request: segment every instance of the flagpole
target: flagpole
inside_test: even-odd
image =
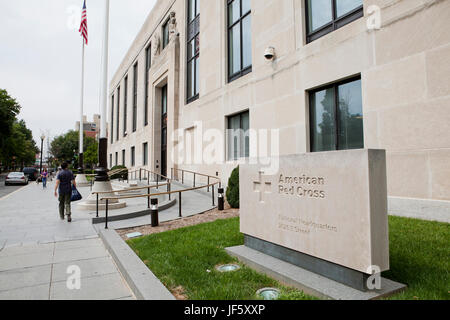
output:
[[[103,44],[102,61],[103,61],[101,91],[101,125],[100,129],[99,150],[99,168],[95,169],[97,174],[95,180],[101,182],[105,182],[110,180],[107,174],[107,166],[108,168],[107,159],[107,118],[108,74],[108,67],[109,45],[109,12],[110,2],[109,0],[105,0],[104,34]]]
[[[81,78],[81,85],[80,108],[80,115],[79,138],[79,148],[78,169],[78,173],[75,180],[78,186],[88,186],[89,184],[86,177],[84,173],[84,135],[84,92],[85,58],[85,45],[87,42],[87,19],[86,4],[86,0],[84,2],[80,30],[82,34],[82,41]]]
[[[111,182],[108,175],[107,152],[107,132],[106,121],[107,117],[108,85],[108,57],[109,35],[109,0],[105,0],[104,38],[103,42],[102,65],[101,96],[101,123],[99,143],[99,165],[95,170],[96,173],[95,180],[92,190],[86,201],[77,206],[83,210],[97,210],[97,217],[99,210],[111,210],[120,209],[126,207],[126,202],[119,202],[119,200],[106,200],[99,199],[99,193],[104,197],[114,197],[114,193]]]
[[[80,125],[79,132],[80,136],[79,141],[79,167],[78,169],[79,173],[83,173],[84,169],[83,157],[84,145],[84,109],[84,84],[85,62],[85,41],[83,37],[82,40],[82,65],[81,86],[81,95],[80,116]]]

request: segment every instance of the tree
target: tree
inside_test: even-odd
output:
[[[98,145],[97,143],[93,143],[88,146],[86,151],[84,154],[84,160],[86,164],[90,165],[91,169],[92,167],[93,169],[98,162]]]
[[[66,133],[55,138],[52,142],[50,148],[50,152],[54,158],[58,159],[60,162],[65,161],[69,162],[69,163],[73,160],[78,161],[79,143],[79,132],[71,130]],[[83,151],[84,153],[88,150],[94,145],[98,145],[97,144],[96,140],[90,137],[84,136],[84,142]],[[87,160],[86,160],[86,163],[93,163]],[[98,162],[96,159],[94,163]]]
[[[15,99],[10,96],[6,90],[0,88],[0,159],[3,163],[7,163],[9,159],[6,156],[6,140],[11,137],[14,123],[19,113],[21,108]]]
[[[226,191],[226,197],[228,202],[232,208],[239,208],[240,206],[240,201],[239,180],[239,166],[232,171],[232,172],[228,182],[228,187]]]
[[[33,164],[35,160],[35,156],[39,151],[33,138],[33,135],[31,130],[27,128],[25,121],[16,119],[20,111],[21,107],[15,99],[10,96],[6,90],[0,88],[0,162],[6,167],[11,166],[14,161],[14,166],[19,166],[21,167]]]

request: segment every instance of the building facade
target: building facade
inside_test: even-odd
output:
[[[271,138],[278,140],[277,151],[280,155],[363,148],[387,150],[388,188],[391,212],[435,210],[448,213],[450,208],[450,31],[450,0],[158,0],[110,83],[108,151],[110,166],[121,164],[133,169],[146,168],[170,177],[173,167],[221,177],[225,184],[231,172],[242,161],[262,153],[257,150],[265,130]],[[222,133],[223,139],[216,139],[215,161],[209,161],[203,156],[214,133]],[[192,149],[193,156],[179,156]]]
[[[93,115],[93,119],[92,123],[87,121],[87,116],[83,116],[83,129],[86,136],[92,138],[97,139],[100,131],[99,132],[100,124],[100,115],[96,114]],[[75,131],[79,131],[80,127],[80,121],[75,122]]]

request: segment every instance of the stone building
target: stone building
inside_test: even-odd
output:
[[[97,139],[98,137],[100,125],[100,115],[94,113],[93,117],[93,121],[91,122],[87,121],[87,116],[83,116],[83,129],[86,136],[92,138]],[[75,122],[75,131],[79,131],[80,127],[80,121]]]
[[[221,177],[224,183],[238,163],[255,155],[264,135],[252,136],[247,130],[276,132],[277,148],[279,155],[361,148],[387,149],[389,206],[392,213],[407,211],[421,216],[431,211],[447,215],[450,209],[450,31],[450,0],[158,0],[110,83],[108,154],[110,165],[123,164],[133,169],[146,168],[168,176],[173,174],[172,168],[185,169]],[[217,139],[214,156],[221,161],[208,161],[202,156],[208,144],[208,132],[222,133],[224,139]],[[195,156],[179,156],[191,150]]]

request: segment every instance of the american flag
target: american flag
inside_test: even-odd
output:
[[[81,23],[79,31],[84,39],[87,46],[88,42],[88,34],[87,19],[86,0],[84,2],[82,13]]]

